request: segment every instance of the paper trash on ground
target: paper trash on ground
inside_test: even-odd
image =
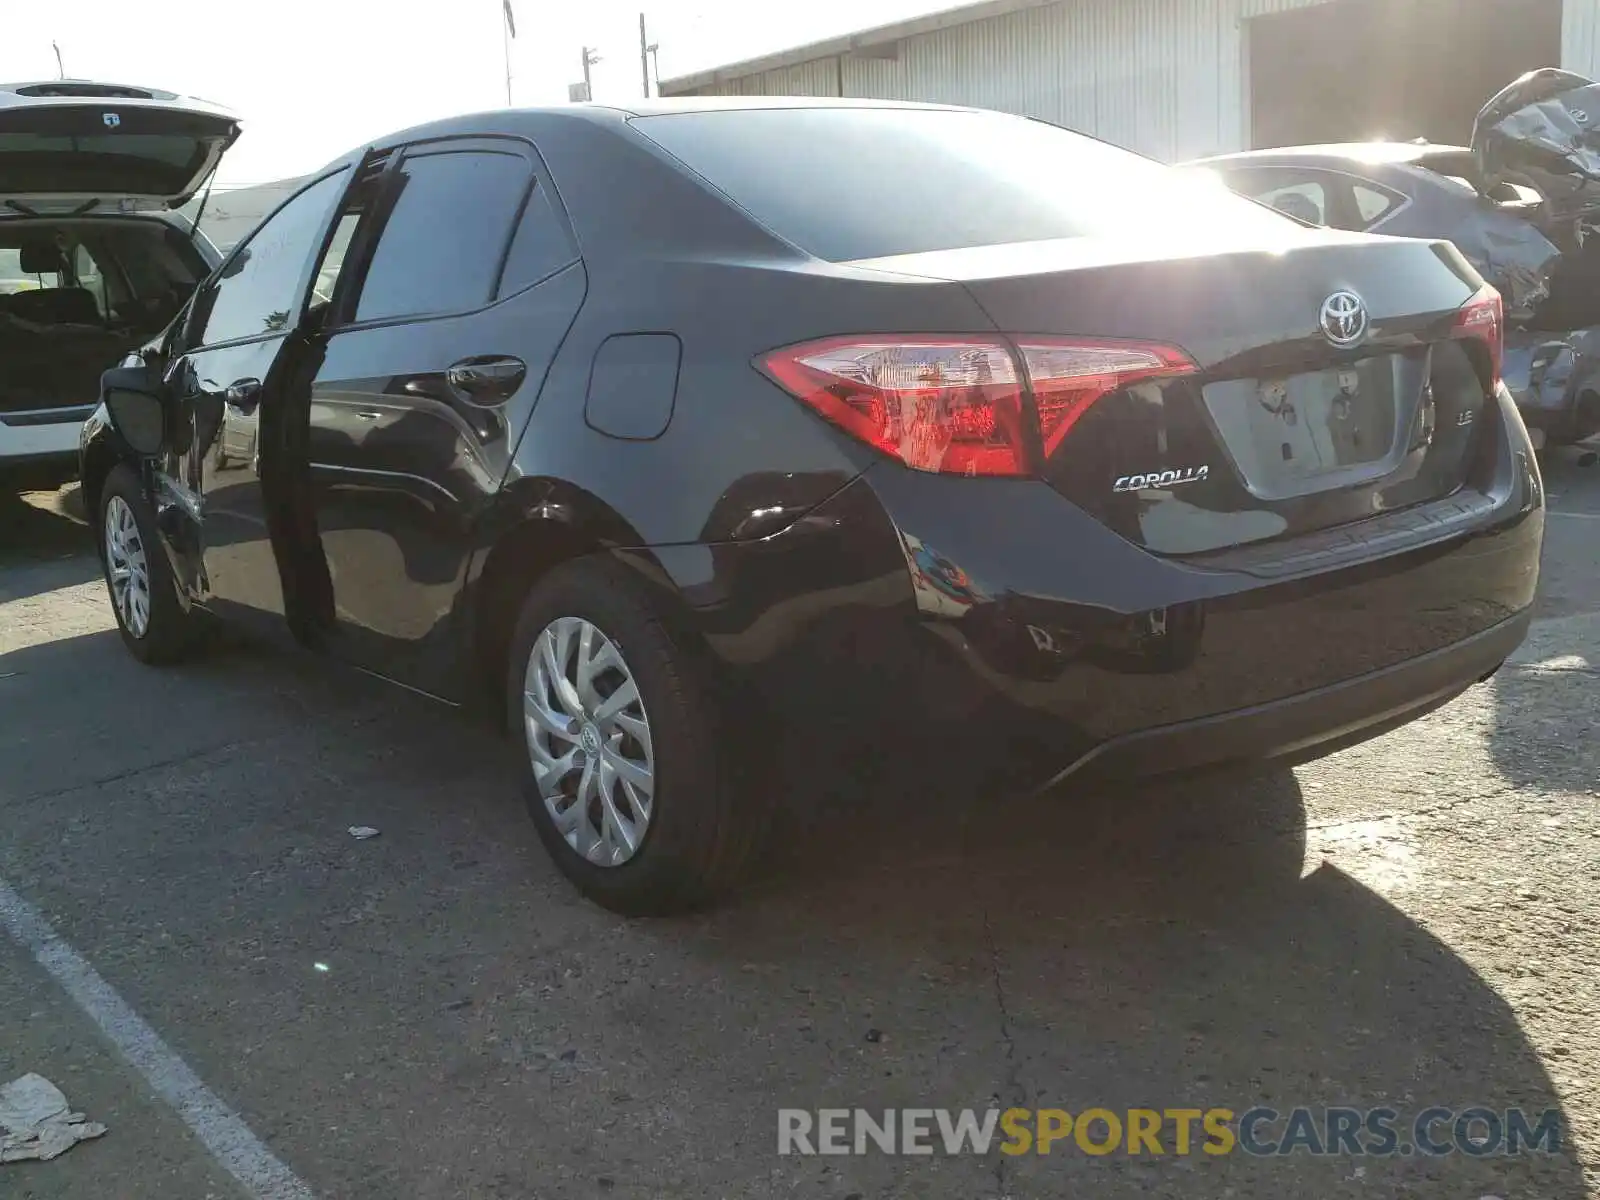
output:
[[[84,1114],[70,1111],[66,1097],[53,1083],[38,1074],[30,1073],[0,1087],[0,1163],[35,1160],[48,1161],[64,1153],[79,1141],[100,1137],[107,1132],[105,1125],[88,1122]]]

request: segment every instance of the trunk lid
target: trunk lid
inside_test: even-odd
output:
[[[1493,372],[1486,345],[1465,340],[1456,327],[1463,306],[1479,294],[1484,282],[1450,243],[1303,230],[1287,221],[1281,244],[1214,241],[1197,253],[1194,238],[1088,239],[936,252],[856,265],[962,282],[1003,332],[1024,344],[1030,335],[1152,344],[1182,350],[1198,370],[1111,391],[1087,408],[1045,460],[1044,476],[1052,486],[1133,542],[1164,554],[1196,555],[1278,537],[1310,533],[1448,496],[1469,481]]]
[[[0,85],[0,208],[31,214],[73,212],[157,210],[178,208],[194,196],[240,133],[237,119],[217,105],[150,89],[73,81]]]

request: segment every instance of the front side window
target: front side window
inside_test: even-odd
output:
[[[491,151],[448,150],[408,156],[396,171],[398,192],[366,273],[355,315],[356,322],[469,311],[492,301],[506,249],[532,177],[531,165],[521,155]]]
[[[254,232],[229,259],[207,290],[197,344],[209,345],[286,331],[300,304],[300,283],[329,211],[345,190],[347,171],[325,177],[298,194]]]

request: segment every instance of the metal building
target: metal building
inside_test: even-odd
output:
[[[1047,119],[1170,161],[1258,146],[1382,137],[1465,142],[1476,110],[1494,92],[1526,70],[1556,64],[1587,75],[1600,75],[1600,0],[989,0],[661,83],[662,95],[802,95],[886,98],[978,105]]]

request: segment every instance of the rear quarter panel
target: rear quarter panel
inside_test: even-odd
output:
[[[875,457],[818,419],[759,372],[753,361],[766,351],[814,338],[850,331],[991,331],[993,326],[960,285],[892,277],[815,262],[779,241],[624,128],[555,121],[535,137],[577,233],[590,287],[517,449],[506,487],[530,495],[525,481],[562,481],[591,496],[644,546],[713,542],[775,533],[859,474]],[[614,437],[590,427],[583,412],[596,353],[609,336],[631,333],[671,333],[681,341],[682,352],[671,418],[661,435],[644,441]]]

